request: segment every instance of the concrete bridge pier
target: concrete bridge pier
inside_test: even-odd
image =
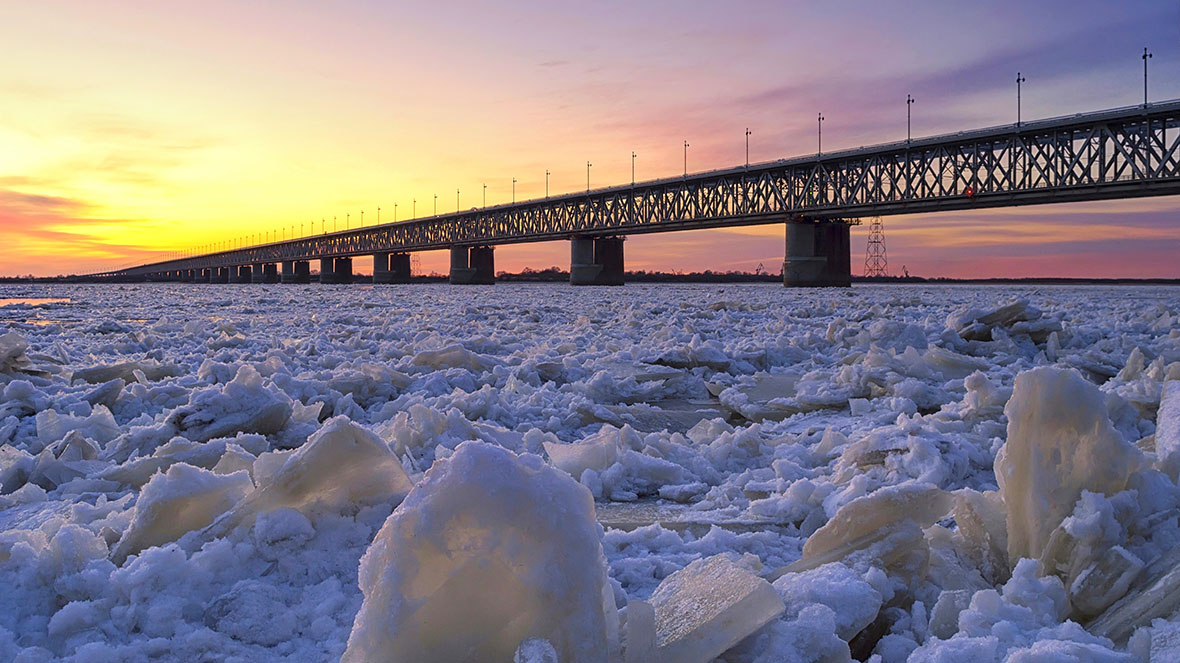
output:
[[[281,283],[290,283],[305,284],[310,282],[310,265],[308,261],[283,261],[282,266]]]
[[[623,237],[602,237],[598,238],[576,237],[571,240],[571,253],[570,284],[575,285],[624,285]]]
[[[449,280],[451,284],[494,284],[494,248],[489,246],[479,246],[467,247],[451,247],[451,262]]]
[[[410,283],[410,257],[408,253],[377,252],[373,254],[374,265],[373,282],[378,284]]]
[[[409,253],[401,252],[397,253],[392,253],[389,257],[389,265],[390,283],[410,283],[412,274],[411,271],[411,257]]]
[[[802,220],[787,222],[785,256],[783,267],[783,284],[789,287],[849,287],[851,283],[850,256],[850,224],[843,220]]]
[[[334,258],[321,258],[319,261],[320,270],[319,282],[322,284],[330,284],[335,283],[334,266]]]
[[[212,283],[214,282],[216,270],[211,268],[207,268],[200,271],[199,281],[203,283]]]
[[[230,283],[230,268],[225,267],[215,268],[212,283]]]
[[[280,283],[280,278],[278,266],[276,263],[268,263],[263,265],[263,279],[265,283],[272,284]]]
[[[232,269],[236,269],[236,277],[232,280],[236,283],[250,283],[252,278],[252,271],[250,265],[240,265]]]
[[[390,283],[389,276],[389,252],[375,252],[373,255],[373,267],[372,282],[375,284],[386,284]]]
[[[251,274],[251,283],[265,283],[265,265],[261,263],[250,266]]]
[[[335,283],[348,284],[353,283],[352,259],[347,257],[336,258],[333,271]]]

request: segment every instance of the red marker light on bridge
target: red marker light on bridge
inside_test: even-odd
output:
[[[975,186],[968,186],[965,191],[965,195],[969,198],[974,198],[977,192]]]

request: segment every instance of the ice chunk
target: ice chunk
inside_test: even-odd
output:
[[[1125,641],[1137,627],[1149,625],[1153,619],[1170,617],[1180,608],[1180,548],[1176,548],[1151,564],[1141,578],[1126,595],[1109,607],[1099,616],[1087,625],[1087,630],[1096,636],[1109,638],[1117,642]]]
[[[1158,458],[1158,468],[1176,482],[1180,477],[1180,381],[1173,380],[1164,383],[1158,410],[1155,437],[1155,447]]]
[[[328,420],[303,446],[293,451],[265,454],[253,465],[257,488],[209,528],[207,534],[217,536],[240,524],[249,524],[255,516],[281,508],[289,508],[306,511],[315,505],[333,510],[352,503],[373,503],[381,501],[398,501],[409,492],[412,484],[397,458],[386,444],[374,433],[354,423],[345,416],[339,416]]]
[[[449,368],[458,368],[465,369],[477,374],[481,374],[500,364],[500,361],[493,357],[472,352],[459,344],[454,344],[437,350],[423,350],[414,355],[411,361],[412,364],[434,370],[441,370]]]
[[[955,503],[953,514],[958,533],[971,544],[972,557],[982,576],[994,584],[1007,581],[1010,569],[1007,553],[1007,540],[1006,519],[1003,500],[998,491],[981,492],[969,489],[960,489],[954,493]]]
[[[59,413],[52,409],[39,412],[35,417],[38,442],[44,446],[61,440],[70,431],[79,431],[85,437],[104,444],[118,436],[121,431],[111,412],[105,406],[99,405],[87,416],[78,416]]]
[[[1146,565],[1139,558],[1121,547],[1117,546],[1105,551],[1087,567],[1079,573],[1070,586],[1070,597],[1072,606],[1079,614],[1089,616],[1097,615],[1124,595]]]
[[[508,661],[525,638],[544,638],[551,643],[563,663],[606,662],[618,643],[618,623],[590,493],[564,473],[531,454],[517,456],[505,449],[481,442],[464,442],[448,459],[437,461],[385,523],[360,562],[359,583],[365,596],[342,659],[346,663],[394,661]]]
[[[1131,473],[1141,466],[1143,458],[1139,449],[1121,438],[1108,420],[1102,392],[1073,372],[1050,367],[1041,367],[1024,372],[1016,377],[1013,394],[1005,409],[1008,418],[1007,441],[996,456],[995,473],[1007,510],[1008,554],[1010,564],[1024,557],[1039,558],[1052,532],[1073,509],[1084,489],[1108,495],[1123,490]]]
[[[874,556],[899,571],[917,571],[915,564],[924,564],[926,552],[922,530],[950,512],[953,505],[952,495],[932,485],[921,483],[908,483],[884,488],[845,504],[826,524],[811,535],[804,545],[801,560],[773,573],[771,577],[776,579],[785,573],[802,571],[843,559],[851,553],[874,547]]]
[[[836,634],[846,642],[875,620],[882,605],[882,595],[858,573],[841,563],[830,563],[808,571],[783,575],[773,585],[785,602],[787,618],[797,618],[801,610],[810,605],[818,603],[831,607],[836,616]]]
[[[931,612],[928,627],[929,633],[935,637],[945,640],[949,639],[957,633],[960,613],[969,607],[973,593],[970,589],[941,591]]]
[[[1180,661],[1180,622],[1157,619],[1152,622],[1151,626],[1137,630],[1131,638],[1128,644],[1128,650],[1134,653],[1140,661],[1147,663],[1171,663],[1175,661]]]
[[[556,650],[548,641],[540,638],[531,638],[523,641],[517,649],[513,657],[513,663],[560,663]]]
[[[221,475],[185,464],[179,463],[171,466],[166,473],[155,475],[143,488],[136,503],[133,520],[112,553],[113,560],[120,564],[130,555],[138,553],[146,548],[174,541],[187,532],[205,527],[243,498],[254,486],[245,472]]]
[[[193,392],[187,404],[173,411],[166,420],[188,439],[200,442],[241,432],[271,434],[283,429],[293,412],[290,398],[275,386],[263,387],[261,375],[251,366],[243,365],[238,370],[234,379],[222,387],[214,386],[207,389]]]
[[[1029,304],[1028,300],[1022,299],[990,311],[973,309],[950,314],[947,319],[947,327],[955,331],[966,340],[992,341],[992,330],[996,327],[1003,327],[1014,333],[1026,334],[1038,343],[1046,341],[1050,333],[1062,330],[1060,323],[1055,320],[1042,318],[1042,312]]]
[[[689,663],[706,663],[712,660],[783,613],[785,606],[772,585],[723,554],[698,560],[663,580],[650,598],[655,614],[658,661]]]
[[[613,464],[619,456],[619,436],[617,431],[604,427],[600,432],[577,443],[567,444],[545,441],[543,447],[551,463],[556,467],[568,473],[577,481],[586,469],[602,470]]]
[[[174,364],[166,364],[152,360],[140,360],[74,370],[71,378],[74,382],[81,381],[93,384],[108,382],[120,379],[127,383],[140,382],[142,378],[148,381],[155,381],[180,375],[184,372],[180,367]]]
[[[626,610],[624,658],[624,663],[647,663],[656,661],[656,620],[654,607],[648,601],[629,601]]]
[[[32,363],[26,354],[28,343],[24,338],[15,332],[8,332],[0,336],[0,373],[9,376],[26,373],[33,370]]]

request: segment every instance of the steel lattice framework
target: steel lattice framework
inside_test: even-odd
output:
[[[874,217],[869,227],[869,236],[867,241],[863,275],[867,277],[881,277],[888,276],[887,270],[888,266],[887,254],[884,235],[883,223],[879,217]]]
[[[671,178],[320,235],[139,266],[95,276],[135,276],[172,271],[368,254],[381,251],[419,251],[466,245],[490,245],[551,240],[581,236],[618,235],[774,223],[804,219],[830,219],[1134,197],[1180,194],[1180,100],[1036,121]]]

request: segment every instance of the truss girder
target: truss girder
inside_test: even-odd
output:
[[[1180,100],[1161,104],[1087,114],[898,143],[523,202],[341,232],[150,264],[109,273],[126,275],[367,254],[382,251],[421,251],[460,245],[485,245],[551,240],[575,236],[612,235],[781,222],[796,218],[842,218],[1087,200],[1180,194]]]

